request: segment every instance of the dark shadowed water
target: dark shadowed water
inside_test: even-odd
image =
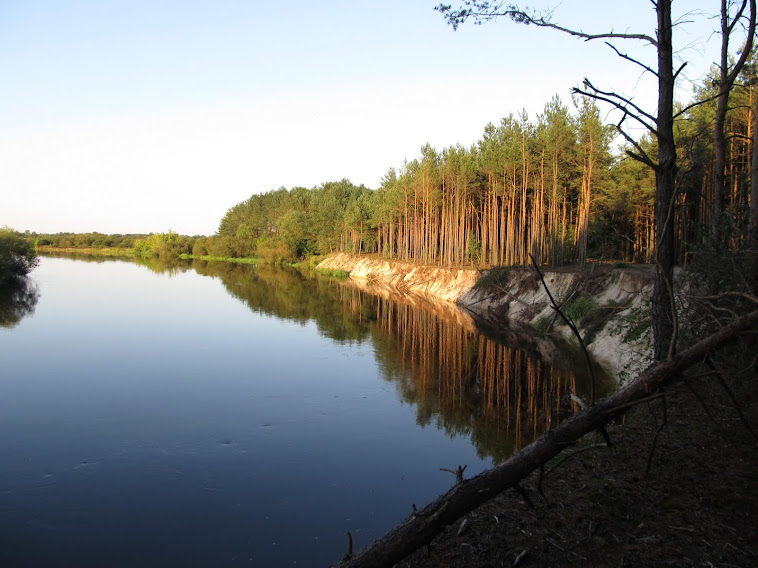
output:
[[[358,549],[378,537],[410,513],[412,503],[422,506],[451,487],[453,476],[440,470],[466,464],[469,477],[502,459],[570,411],[568,389],[584,390],[583,380],[566,370],[572,363],[548,364],[527,350],[482,337],[462,314],[375,296],[337,282],[292,271],[275,271],[221,263],[150,267],[119,261],[93,262],[45,257],[32,275],[36,286],[0,301],[0,499],[0,566],[328,566],[346,552],[345,530],[351,530]]]

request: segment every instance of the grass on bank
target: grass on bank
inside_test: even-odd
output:
[[[322,275],[342,281],[347,279],[349,275],[349,272],[344,270],[338,269],[317,269],[317,272]]]
[[[134,257],[134,248],[106,247],[57,247],[45,245],[40,245],[35,248],[40,253],[52,253],[75,254],[94,256],[121,257]]]
[[[192,260],[215,261],[228,262],[244,264],[259,265],[262,260],[258,257],[245,257],[241,258],[237,257],[223,257],[208,255],[202,255],[182,254],[178,257],[184,260]]]

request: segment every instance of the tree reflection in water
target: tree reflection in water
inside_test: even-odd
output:
[[[584,368],[574,364],[574,358],[548,361],[542,356],[535,339],[511,337],[507,343],[490,338],[451,319],[442,317],[434,312],[382,298],[378,302],[378,330],[377,343],[383,347],[377,350],[385,375],[396,381],[402,399],[416,405],[418,423],[423,426],[431,424],[443,429],[450,435],[469,435],[476,446],[480,457],[491,457],[496,461],[503,460],[544,431],[557,424],[575,409],[569,399],[570,392],[587,393],[586,377],[578,376],[571,368]],[[556,353],[559,346],[551,346]]]
[[[589,387],[583,364],[574,349],[542,339],[512,334],[506,337],[492,338],[481,333],[469,316],[449,304],[436,305],[416,297],[406,297],[378,289],[368,292],[348,282],[343,283],[294,270],[196,261],[192,265],[198,273],[219,278],[232,296],[242,301],[253,311],[303,323],[314,322],[323,335],[337,341],[371,341],[383,377],[395,383],[400,399],[415,406],[419,426],[434,425],[450,434],[470,436],[481,457],[501,461],[575,410],[568,397],[571,391],[585,397]]]
[[[0,287],[0,326],[10,329],[14,327],[24,318],[33,314],[39,298],[39,293],[38,288],[34,281],[27,277],[16,280],[11,284],[6,286]]]

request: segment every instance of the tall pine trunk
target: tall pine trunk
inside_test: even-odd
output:
[[[673,107],[674,85],[671,10],[671,0],[659,0],[656,6],[658,22],[658,86],[659,90],[657,122],[658,140],[658,163],[656,171],[655,232],[656,237],[655,258],[656,265],[652,309],[655,361],[666,360],[675,349],[674,325],[675,317],[673,298],[673,273],[675,253],[674,226],[674,210],[675,182],[677,170],[675,141],[673,131]]]

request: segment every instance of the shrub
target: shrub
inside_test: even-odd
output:
[[[492,286],[497,286],[504,285],[508,282],[509,268],[504,266],[496,266],[482,274],[482,275],[475,284],[473,288],[480,289],[486,289]]]
[[[7,226],[0,229],[0,285],[4,286],[12,283],[24,277],[36,266],[38,262],[34,248],[32,244],[20,236],[17,232]]]

